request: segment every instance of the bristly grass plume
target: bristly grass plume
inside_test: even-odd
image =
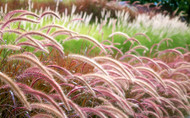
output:
[[[76,117],[87,118],[91,117],[95,118],[99,117],[104,118],[110,117],[117,118],[143,118],[184,117],[190,114],[190,73],[190,59],[189,46],[190,36],[188,32],[190,29],[185,23],[181,22],[176,18],[171,19],[167,16],[160,14],[151,17],[145,14],[140,14],[132,21],[127,20],[129,16],[127,12],[121,11],[116,11],[116,19],[108,17],[110,12],[106,10],[102,11],[102,19],[98,19],[92,22],[92,15],[87,15],[86,13],[74,14],[76,9],[74,6],[71,15],[66,11],[62,14],[48,10],[44,10],[34,12],[25,10],[19,10],[11,11],[5,15],[0,22],[0,113],[0,117],[45,117],[50,118],[54,117],[63,118],[69,118]]]

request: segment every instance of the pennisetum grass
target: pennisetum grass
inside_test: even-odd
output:
[[[2,67],[0,74],[0,79],[7,84],[0,83],[0,99],[2,99],[0,113],[10,113],[10,117],[23,114],[28,117],[31,116],[36,118],[47,117],[79,117],[83,118],[88,117],[103,117],[101,118],[111,117],[115,118],[140,117],[146,118],[151,117],[161,118],[168,117],[178,117],[183,118],[186,114],[190,114],[189,105],[190,94],[189,83],[190,72],[189,45],[181,47],[175,42],[178,37],[185,36],[189,36],[188,34],[184,35],[189,29],[185,24],[180,22],[175,18],[172,19],[167,16],[160,15],[150,16],[143,14],[138,15],[136,19],[132,22],[126,22],[129,18],[127,13],[119,11],[115,13],[117,19],[109,18],[110,12],[105,11],[101,12],[102,19],[96,20],[96,23],[89,23],[92,17],[86,13],[74,14],[76,7],[73,7],[70,17],[66,9],[61,18],[57,12],[50,11],[48,7],[45,12],[41,11],[35,13],[25,10],[17,10],[9,12],[0,22],[1,45],[0,46],[0,67]],[[7,88],[11,88],[21,102],[26,106],[21,108],[17,104],[17,99],[14,98],[14,94],[11,94],[11,102],[5,98],[8,93],[3,91]],[[83,39],[92,43],[89,47],[85,41],[81,47],[65,43],[65,42],[72,39]],[[85,49],[84,55],[78,54],[70,54],[71,50],[63,51],[63,45],[65,50],[69,47],[76,48]],[[97,46],[100,50],[91,59],[90,56]],[[130,44],[128,50],[124,47],[129,40]],[[136,2],[132,5],[143,7]],[[113,40],[115,35],[120,35],[117,39]],[[146,4],[147,9],[152,4]],[[36,108],[35,112],[28,110]],[[9,77],[2,73],[11,74]],[[11,52],[3,49],[15,50]],[[7,115],[0,115],[0,117],[7,117]],[[175,32],[181,30],[185,33]],[[184,39],[182,44],[188,42]],[[103,52],[106,56],[100,56]],[[9,61],[9,60],[22,60],[20,61]],[[16,78],[16,82],[10,78]],[[96,40],[102,39],[101,43]],[[25,112],[19,112],[21,109]],[[61,43],[57,41],[61,39]],[[6,63],[8,58],[9,63]],[[29,64],[24,63],[29,61]],[[43,85],[48,88],[40,86]],[[143,54],[140,53],[144,50]],[[44,52],[38,52],[39,50]]]
[[[48,53],[50,52],[46,49],[42,47],[42,45],[35,41],[34,41],[37,45],[34,44],[30,42],[26,41],[27,42],[22,42],[17,44],[17,46],[23,46],[32,47],[38,50],[40,50],[46,53]],[[32,40],[33,40],[33,39],[32,38]]]
[[[130,41],[132,43],[131,41],[133,41],[137,43],[138,45],[142,45],[141,44],[137,39],[133,38],[132,38],[128,35],[125,33],[119,32],[115,32],[110,35],[109,36],[109,37],[113,37],[115,35],[120,35],[126,37],[127,39],[124,43],[124,44],[128,41]]]
[[[79,114],[80,118],[86,118],[86,114],[84,113],[83,112],[80,108],[79,106],[69,99],[68,100],[68,101],[72,108],[76,110],[75,111]]]
[[[107,54],[107,52],[103,46],[95,39],[89,36],[85,35],[75,35],[77,36],[73,36],[66,38],[67,39],[63,40],[63,43],[68,40],[72,39],[79,38],[85,39],[92,42],[96,45],[106,54]]]
[[[45,66],[40,63],[38,59],[37,61],[36,59],[25,54],[15,54],[17,55],[13,55],[9,57],[9,60],[21,60],[26,61],[37,66],[45,73],[51,78],[53,78],[51,74],[49,72],[45,67]]]
[[[86,78],[90,77],[89,78],[93,77],[97,78],[101,78],[101,80],[105,81],[105,82],[109,84],[107,85],[111,85],[110,86],[114,88],[112,89],[122,97],[124,97],[124,95],[119,89],[113,82],[112,78],[109,78],[109,75],[108,77],[103,75],[95,74],[87,74],[82,76],[85,78]]]
[[[148,104],[149,107],[153,108],[158,115],[159,117],[163,117],[163,113],[156,103],[153,102],[153,101],[146,99],[143,101]]]
[[[78,35],[78,33],[68,29],[64,28],[65,29],[61,29],[56,31],[51,34],[52,37],[55,37],[59,35],[66,34],[68,33],[70,36],[77,35]]]
[[[161,84],[165,89],[166,85],[165,83],[160,76],[155,72],[153,70],[146,67],[137,67],[135,68],[141,71],[144,71],[150,74],[155,77],[156,80],[161,83]]]
[[[94,57],[93,60],[99,61],[103,61],[101,60],[106,61],[107,61],[111,62],[120,68],[123,72],[124,73],[125,73],[127,77],[130,81],[134,81],[133,80],[134,77],[132,73],[129,69],[127,70],[125,69],[122,64],[115,60],[111,58],[105,57]]]
[[[66,78],[62,77],[64,76],[60,74],[56,71],[48,67],[47,66],[47,70],[51,73],[53,74],[51,75],[53,75],[59,79],[60,80],[66,83],[67,83],[67,82]]]
[[[31,16],[35,17],[36,18],[40,18],[38,15],[32,12],[27,12],[23,13],[19,16],[18,17]]]
[[[138,56],[131,54],[125,54],[127,55],[123,55],[123,56],[119,58],[119,60],[123,60],[128,57],[134,58],[143,64],[142,59],[141,60]]]
[[[128,116],[120,110],[112,106],[108,106],[104,105],[105,106],[100,106],[96,107],[96,108],[108,110],[116,114],[117,114],[118,117],[123,118],[128,118]]]
[[[156,96],[154,97],[159,97],[159,94],[155,91],[157,90],[155,90],[148,84],[144,81],[137,79],[135,79],[135,83],[141,86],[142,86],[142,88],[147,89],[152,93],[152,95]],[[143,86],[144,86],[145,87],[143,87]]]
[[[133,113],[133,111],[131,107],[128,102],[124,100],[120,97],[115,94],[114,93],[107,90],[99,89],[93,89],[101,93],[100,95],[103,94],[101,95],[109,97],[115,100],[118,104],[127,114],[132,115]]]
[[[52,86],[57,92],[60,96],[62,101],[64,101],[62,102],[66,104],[65,105],[68,111],[69,109],[70,111],[70,106],[69,106],[67,101],[66,98],[66,97],[60,85],[52,78],[50,78],[50,77],[45,75],[45,74],[38,72],[28,72],[23,74],[26,74],[22,77],[30,77],[28,76],[41,77],[39,78],[46,80],[51,86],[52,84]]]
[[[161,56],[159,55],[164,54],[168,52],[168,53],[172,52],[177,54],[178,55],[182,58],[184,58],[183,54],[179,51],[175,49],[166,49],[166,50],[158,52],[159,53],[158,56]]]
[[[34,20],[26,18],[19,17],[17,18],[13,18],[7,21],[1,26],[1,30],[4,30],[5,26],[6,28],[8,24],[9,25],[11,23],[19,21],[25,21],[33,23],[39,23],[39,21]]]
[[[147,61],[154,63],[152,64],[156,65],[156,66],[160,71],[161,69],[161,68],[158,64],[157,62],[150,58],[144,57],[140,57],[141,60],[149,60]],[[149,64],[150,64],[150,63],[149,62]]]
[[[85,108],[81,108],[81,110],[87,112],[88,113],[92,113],[99,116],[99,117],[103,118],[107,118],[103,113],[93,108],[87,107],[83,107]]]
[[[16,40],[17,41],[20,39],[29,35],[29,36],[32,35],[38,35],[43,37],[49,40],[59,47],[59,48],[63,50],[63,49],[62,45],[58,43],[55,39],[41,32],[34,31],[30,31],[30,32],[23,33],[23,34],[19,36]]]
[[[62,115],[61,113],[54,109],[55,108],[51,105],[40,103],[31,103],[32,110],[33,109],[42,109],[49,113],[53,114],[59,118],[67,118],[67,117]]]
[[[22,48],[19,46],[17,46],[9,44],[10,45],[0,45],[0,49],[7,49],[16,50],[20,50]]]
[[[0,76],[1,80],[5,82],[6,84],[10,86],[12,90],[16,93],[17,97],[22,101],[20,102],[23,102],[25,106],[28,110],[32,110],[31,109],[30,103],[27,101],[26,97],[22,91],[21,89],[20,91],[20,89],[11,78],[1,72],[0,71]]]
[[[42,13],[40,17],[41,20],[44,16],[48,15],[52,15],[59,19],[61,18],[54,12],[52,11],[46,11]]]
[[[14,14],[21,13],[29,12],[26,10],[13,10],[15,11],[10,11],[10,12],[5,15],[7,16],[4,16],[4,20],[9,20]]]
[[[108,73],[100,66],[102,65],[100,65],[93,60],[87,57],[81,55],[73,54],[68,56],[70,58],[71,58],[83,61],[90,64],[91,65],[98,68],[100,70],[106,75],[108,75]]]
[[[62,29],[67,29],[65,27],[60,25],[54,24],[49,24],[51,25],[47,25],[41,28],[40,31],[51,28],[55,28]]]
[[[67,76],[73,77],[73,74],[68,70],[67,69],[57,65],[48,65],[47,67],[53,68],[63,71],[66,75]]]
[[[135,37],[139,35],[141,35],[145,37],[146,37],[146,38],[150,43],[151,41],[151,40],[146,34],[142,33],[137,33],[132,37]]]
[[[59,105],[55,102],[57,101],[55,101],[50,97],[44,93],[36,90],[30,89],[24,89],[23,91],[28,94],[37,95],[49,101],[65,118],[66,116],[66,115],[62,109],[63,108],[59,107]]]
[[[84,77],[76,76],[75,74],[74,78],[75,78],[82,82],[83,84],[87,86],[87,87],[94,97],[96,97],[96,95],[92,88],[90,86],[83,78]]]
[[[42,44],[37,40],[29,36],[26,36],[27,39],[29,39],[29,41],[31,41],[31,42],[28,42],[26,41],[26,42],[21,42],[21,43],[18,43],[18,41],[21,39],[19,37],[15,40],[15,43],[17,43],[17,45],[27,45],[28,46],[36,47],[39,48],[40,50],[43,50],[44,52],[49,53],[49,51],[42,46]],[[17,33],[20,33],[20,32],[17,32]],[[16,32],[15,32],[16,33]],[[21,37],[22,38],[22,37]],[[32,43],[31,42],[32,42]]]
[[[30,117],[32,118],[53,118],[53,116],[43,113],[39,113],[37,114]]]
[[[118,118],[116,114],[111,112],[111,111],[99,108],[96,108],[96,110],[102,112],[108,116],[112,117],[113,118]]]

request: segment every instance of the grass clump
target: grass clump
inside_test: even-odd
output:
[[[167,16],[158,15],[150,19],[147,15],[139,15],[135,21],[131,22],[125,21],[128,17],[126,12],[117,12],[117,19],[104,18],[101,22],[90,23],[91,16],[76,14],[67,15],[66,13],[60,15],[51,11],[47,11],[39,13],[34,13],[33,16],[23,15],[28,11],[12,11],[2,19],[0,27],[1,38],[0,53],[0,68],[1,66],[0,79],[4,81],[0,83],[0,107],[1,117],[119,117],[123,118],[142,117],[148,117],[152,118],[157,117],[183,117],[190,114],[189,105],[189,97],[190,93],[189,84],[190,57],[189,48],[189,27],[176,19],[168,19]],[[174,38],[177,34],[183,42],[179,43],[178,38]],[[180,28],[182,31],[175,30]],[[165,25],[163,21],[167,22]]]

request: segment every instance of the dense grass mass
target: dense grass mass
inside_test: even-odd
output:
[[[94,23],[90,23],[91,19],[91,15],[89,16],[84,13],[68,15],[68,13],[66,12],[62,14],[60,19],[54,18],[50,16],[46,16],[39,24],[27,23],[26,22],[20,23],[15,23],[10,25],[14,29],[18,27],[23,31],[25,30],[29,31],[38,30],[42,27],[53,23],[54,24],[63,26],[71,30],[80,34],[88,35],[93,37],[100,42],[107,40],[114,40],[115,43],[120,43],[120,45],[115,46],[125,52],[129,49],[130,43],[123,44],[124,41],[126,41],[126,36],[116,35],[112,38],[108,36],[114,32],[122,32],[127,34],[130,38],[135,38],[143,45],[150,49],[152,45],[158,43],[163,39],[170,38],[174,41],[171,41],[169,46],[163,43],[160,47],[160,51],[168,48],[183,47],[188,46],[190,41],[190,33],[189,35],[190,30],[188,26],[184,23],[180,22],[177,17],[171,20],[168,16],[166,16],[159,14],[150,19],[148,15],[139,15],[135,21],[129,22],[128,14],[124,12],[118,11],[117,21],[109,17],[110,12],[105,10],[106,11],[102,11],[102,18],[100,23],[96,22]],[[66,52],[71,52],[76,53],[81,49],[82,41],[89,48],[89,44],[80,40],[79,42],[74,40],[72,41],[66,42],[63,44]],[[65,38],[65,35],[59,35],[54,38],[59,41]],[[7,36],[6,33],[4,36],[7,40],[10,36],[12,39],[16,39],[16,36],[13,34]],[[55,28],[51,28],[50,33],[56,30]],[[135,35],[139,33],[145,34],[147,36],[139,35]],[[74,6],[72,12],[74,13],[75,9],[77,9]],[[150,38],[151,41],[148,41],[146,37]],[[46,30],[42,30],[43,32],[47,32],[47,28]]]
[[[186,23],[182,22],[176,17],[171,19],[167,16],[160,14],[151,17],[145,14],[141,14],[133,21],[128,21],[129,17],[128,12],[116,11],[117,17],[116,19],[109,17],[109,11],[102,11],[102,17],[99,21],[91,22],[92,15],[86,15],[85,13],[77,14],[73,14],[76,8],[73,6],[72,14],[66,13],[60,14],[49,10],[32,12],[25,10],[19,10],[11,11],[3,16],[0,23],[0,44],[0,113],[0,117],[32,117],[36,118],[41,117],[46,117],[71,118],[75,117],[86,118],[84,117],[103,118],[151,118],[178,117],[182,118],[190,114],[190,55],[189,51],[190,41],[190,29]]]

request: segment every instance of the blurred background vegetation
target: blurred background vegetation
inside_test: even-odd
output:
[[[104,8],[110,9],[113,10],[113,11],[119,9],[117,8],[115,9],[114,3],[117,4],[130,4],[125,6],[128,7],[133,5],[131,4],[138,0],[59,0],[59,12],[63,12],[65,8],[68,8],[69,9],[73,3],[77,6],[78,6],[82,9],[78,9],[79,13],[81,10],[91,14],[89,13],[94,13],[96,17],[97,16],[101,15],[98,13]],[[139,0],[139,3],[137,3],[133,6],[138,7],[142,4],[153,3],[150,7],[154,7],[159,4],[161,7],[160,6],[159,12],[162,12],[166,11],[172,15],[173,12],[177,10],[177,14],[182,16],[183,20],[188,22],[189,24],[190,20],[190,0]],[[26,9],[28,6],[28,2],[29,0],[0,0],[0,6],[2,6],[8,3],[8,11],[11,10],[23,8]],[[38,9],[47,7],[48,6],[53,10],[55,9],[57,0],[30,0],[31,1],[34,3],[34,9]],[[137,10],[141,10],[144,12],[146,12],[146,6],[140,7],[142,8]],[[106,4],[109,2],[112,2],[112,6],[110,7],[106,7]],[[128,11],[132,12],[132,11],[129,7]],[[134,15],[135,14],[131,13],[134,18]],[[142,12],[141,11],[137,11],[140,12]],[[39,3],[40,1],[40,5]]]
[[[184,15],[186,19],[190,22],[190,0],[139,0],[141,4],[150,3],[154,3],[156,6],[159,2],[161,6],[162,4],[162,9],[165,10],[169,11],[171,13],[177,9],[178,9],[178,13],[181,13],[179,12],[184,11]],[[136,0],[129,0],[132,2],[138,1]],[[125,1],[127,0],[123,0],[121,1]]]

